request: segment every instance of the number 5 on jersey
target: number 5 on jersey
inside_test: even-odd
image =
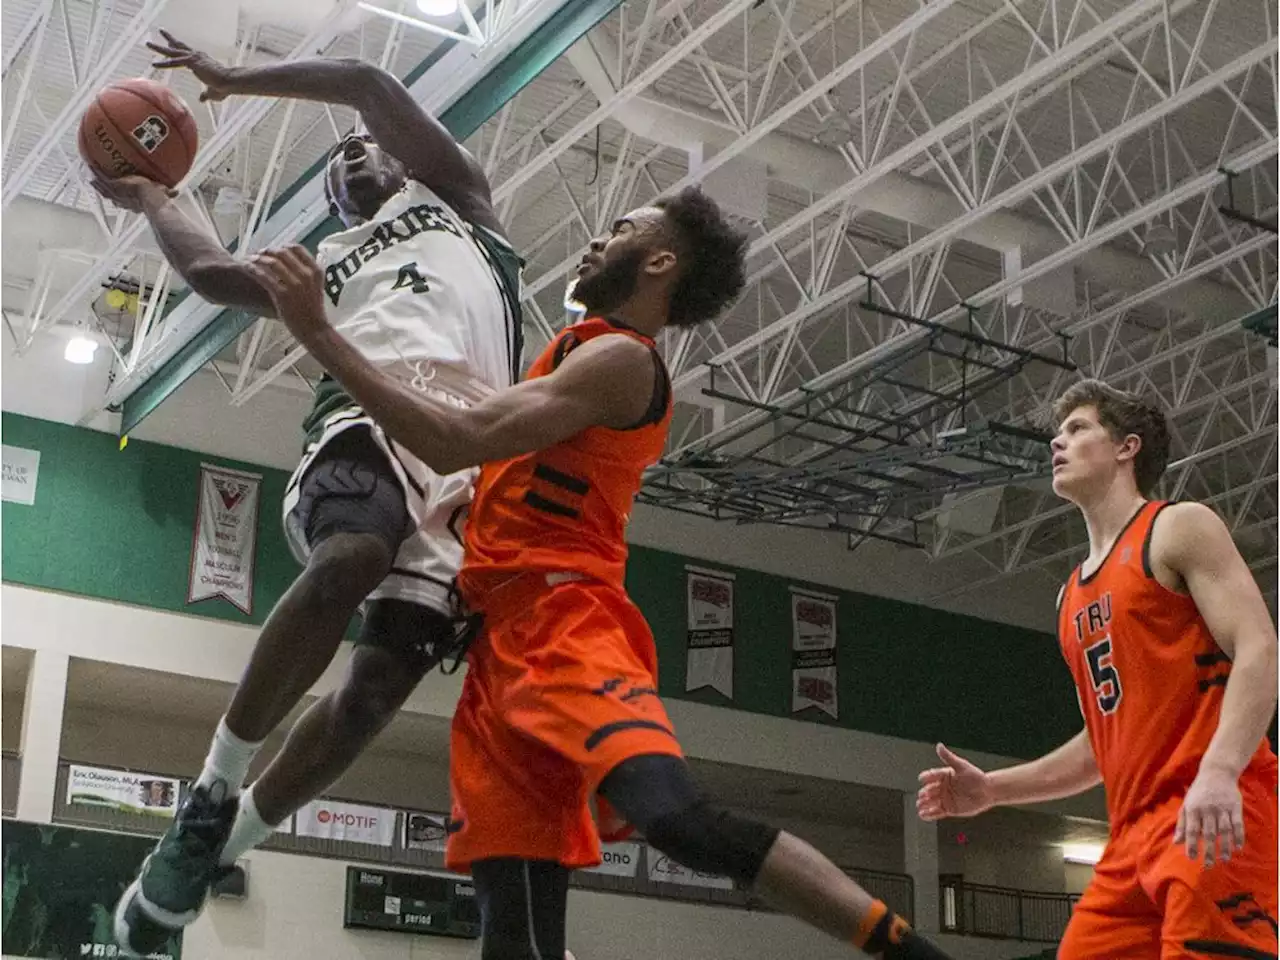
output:
[[[1096,701],[1101,712],[1106,716],[1115,711],[1122,699],[1122,689],[1120,679],[1112,659],[1111,639],[1109,635],[1098,642],[1089,647],[1085,651]]]

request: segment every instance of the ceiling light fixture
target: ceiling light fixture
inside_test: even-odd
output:
[[[423,15],[433,17],[447,17],[457,13],[459,8],[459,0],[417,0],[417,8]]]
[[[93,363],[98,345],[97,341],[83,336],[75,336],[68,341],[64,353],[65,360],[78,365],[85,365]]]

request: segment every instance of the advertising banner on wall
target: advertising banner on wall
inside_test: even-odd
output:
[[[687,659],[686,692],[711,687],[729,699],[733,699],[734,656],[734,578],[732,574],[701,569],[689,566],[687,571]]]
[[[247,615],[252,613],[257,524],[261,475],[201,463],[196,525],[193,540],[187,602],[192,603],[219,597],[225,599]]]
[[[446,848],[448,815],[442,814],[434,814],[406,811],[403,816],[404,826],[403,845],[405,849],[444,853]]]
[[[174,817],[179,800],[179,783],[177,779],[142,773],[134,773],[72,764],[69,770],[66,803],[110,808],[124,812]]]
[[[679,885],[728,890],[734,889],[733,881],[727,878],[693,870],[679,863],[652,847],[648,847],[645,852],[649,879],[654,882],[669,883]]]
[[[2,484],[0,484],[0,495],[5,502],[27,505],[33,505],[35,501],[39,469],[40,451],[6,445],[3,445],[0,460],[0,472],[2,472]]]
[[[0,949],[6,957],[53,958],[57,960],[122,957],[113,934],[112,911],[154,846],[155,838],[6,820],[3,831],[3,917]],[[182,953],[182,932],[173,932],[165,945],[150,955],[150,960],[180,960]]]
[[[295,816],[295,833],[299,836],[392,847],[396,832],[396,811],[384,808],[322,800],[313,802],[300,809]]]
[[[584,872],[610,876],[633,878],[637,876],[641,851],[640,843],[622,842],[602,845],[602,862],[598,866],[585,869]]]
[[[837,675],[837,640],[836,597],[791,588],[792,624],[792,664],[793,668],[792,713],[797,713],[811,707],[815,707],[838,720]]]

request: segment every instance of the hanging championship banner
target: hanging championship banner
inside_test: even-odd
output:
[[[179,781],[173,778],[72,764],[69,770],[66,803],[104,807],[123,812],[173,817],[176,813],[179,799]]]
[[[299,836],[392,847],[396,832],[396,812],[390,809],[330,801],[315,801],[304,806],[295,816],[295,833]]]
[[[654,882],[666,883],[715,889],[730,890],[734,889],[733,881],[729,878],[696,871],[676,862],[667,855],[649,846],[646,851],[646,859],[649,879]]]
[[[404,816],[404,826],[403,847],[409,850],[420,850],[444,853],[446,849],[448,816],[443,814],[431,814],[405,811]]]
[[[792,712],[796,713],[815,706],[834,719],[838,718],[836,640],[836,597],[791,588],[791,597],[793,628],[793,683]]]
[[[733,574],[703,570],[689,566],[687,570],[687,613],[688,623],[686,691],[695,691],[709,686],[731,700],[733,696],[734,589]]]
[[[192,552],[187,603],[222,597],[247,615],[252,615],[253,579],[256,550],[256,533],[261,475],[201,464],[197,513]]]
[[[602,860],[599,865],[589,868],[584,868],[584,872],[611,876],[633,878],[637,875],[640,856],[640,843],[621,842],[612,844],[602,844]]]

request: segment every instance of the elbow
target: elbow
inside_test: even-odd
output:
[[[183,273],[184,278],[194,293],[202,298],[211,302],[218,302],[217,291],[220,285],[219,280],[225,270],[224,266],[215,262],[201,260],[191,263]]]
[[[372,102],[383,100],[399,81],[386,71],[374,64],[352,58],[342,58],[340,62],[346,67],[350,74],[351,89],[353,94],[351,100],[360,110],[364,110]]]

